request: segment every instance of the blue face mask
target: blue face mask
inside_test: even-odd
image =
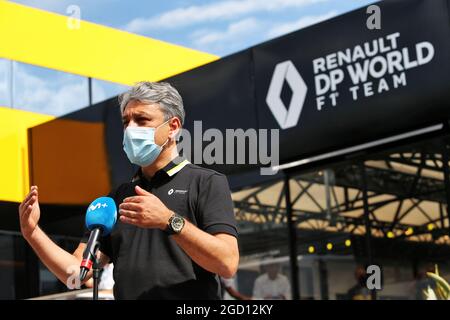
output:
[[[144,127],[127,127],[124,132],[123,147],[126,154],[131,163],[144,167],[149,165],[153,163],[159,155],[162,150],[163,146],[168,142],[168,140],[161,146],[155,143],[154,137],[156,129],[165,124],[170,120],[167,120],[156,128]]]

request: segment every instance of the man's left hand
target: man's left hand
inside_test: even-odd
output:
[[[120,221],[140,227],[145,228],[157,228],[164,230],[167,226],[168,220],[174,213],[164,205],[158,197],[136,185],[135,189],[137,196],[128,197],[124,199],[123,203],[119,205]]]

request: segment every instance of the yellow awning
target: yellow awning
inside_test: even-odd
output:
[[[0,57],[98,79],[129,85],[142,80],[157,81],[172,76],[218,59],[217,56],[111,28],[80,20],[79,28],[72,28],[78,25],[67,16],[60,15],[6,1],[0,1]]]

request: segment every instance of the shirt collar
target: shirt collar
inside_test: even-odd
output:
[[[183,157],[179,156],[177,156],[164,167],[156,172],[154,176],[154,177],[158,176],[162,173],[164,173],[168,176],[171,177],[183,169],[186,165],[190,163],[188,160]],[[134,176],[132,180],[132,182],[134,182],[140,180],[144,178],[142,172],[141,168],[139,168],[137,172]]]
[[[183,169],[189,162],[188,160],[182,157],[178,156],[170,162],[162,169],[161,170],[166,172],[166,174],[170,177],[174,175]]]

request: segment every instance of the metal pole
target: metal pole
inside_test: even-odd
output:
[[[99,279],[100,277],[100,268],[99,263],[97,259],[98,258],[94,256],[93,271],[93,300],[98,300]]]
[[[365,241],[367,257],[366,257],[368,266],[373,264],[372,250],[371,239],[371,229],[370,214],[368,200],[367,182],[367,178],[365,169],[364,162],[361,162],[360,167],[362,182],[362,193],[363,197],[364,217],[366,233],[365,236]],[[376,300],[376,290],[371,290],[371,296],[372,300]]]
[[[329,226],[336,226],[336,219],[334,215],[331,210],[331,187],[332,189],[331,176],[332,174],[331,169],[325,169],[324,172],[324,182],[325,188],[326,208],[326,216],[329,223]]]
[[[330,185],[330,174],[328,169],[327,169],[325,170],[324,171],[324,181],[325,189],[326,207],[326,211],[327,219],[330,220],[331,220],[331,204]]]
[[[292,212],[292,204],[290,195],[289,176],[288,174],[285,174],[284,183],[284,187],[286,207],[287,221],[288,226],[289,244],[290,260],[292,285],[291,287],[293,300],[300,300],[300,288],[298,271],[297,252],[297,245],[296,228],[294,224]]]
[[[326,262],[321,259],[320,258],[318,262],[319,264],[319,271],[320,285],[321,299],[324,300],[329,300],[329,296],[328,279],[328,274]]]
[[[88,90],[89,102],[89,106],[92,106],[92,78],[90,77],[88,77]]]

